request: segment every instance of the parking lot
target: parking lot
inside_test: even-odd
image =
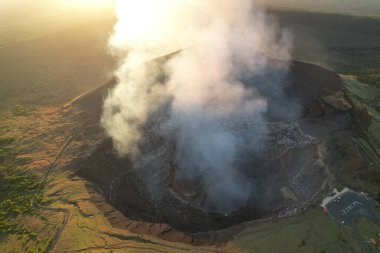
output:
[[[355,219],[362,217],[368,218],[373,222],[380,225],[380,220],[378,216],[374,210],[374,202],[363,194],[349,190],[341,193],[331,199],[325,206],[330,216],[339,223],[347,226],[353,229]]]

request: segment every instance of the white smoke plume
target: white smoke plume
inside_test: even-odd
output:
[[[182,177],[190,180],[200,178],[208,185],[206,206],[210,209],[218,211],[230,211],[245,204],[252,190],[250,184],[234,168],[245,144],[259,150],[265,142],[265,115],[267,108],[267,100],[253,87],[246,88],[241,81],[244,77],[262,73],[268,70],[268,58],[282,59],[283,64],[282,68],[287,69],[287,62],[290,58],[291,40],[287,32],[279,32],[270,18],[268,18],[258,2],[250,0],[119,0],[116,5],[117,21],[113,35],[110,39],[110,46],[115,55],[120,58],[120,66],[116,73],[118,84],[105,100],[102,124],[120,154],[135,156],[139,154],[138,144],[142,134],[141,129],[152,111],[170,98],[172,102],[169,119],[158,130],[164,136],[176,142],[176,160]],[[177,51],[162,69],[153,63],[142,64],[147,61]],[[233,129],[233,124],[249,123],[253,128],[243,133]],[[161,72],[165,72],[166,80],[156,81]]]

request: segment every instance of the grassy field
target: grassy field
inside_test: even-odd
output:
[[[78,113],[69,109],[50,107],[39,107],[31,112],[29,108],[20,108],[20,105],[2,110],[0,128],[0,157],[1,161],[0,180],[0,252],[103,252],[213,252],[217,249],[213,247],[199,247],[177,243],[172,243],[149,236],[134,234],[124,230],[113,228],[103,213],[96,206],[86,187],[86,181],[74,176],[75,169],[72,165],[72,161],[94,145],[91,139],[72,138],[80,125],[71,120],[71,115]]]
[[[248,223],[246,229],[236,236],[234,241],[229,243],[228,248],[242,252],[273,253],[271,252],[296,253],[312,252],[315,253],[350,253],[363,252],[362,247],[357,240],[356,236],[351,229],[336,223],[328,215],[323,213],[319,207],[307,212],[299,216],[271,222],[263,223]],[[366,240],[371,240],[379,241],[380,226],[374,224],[365,219],[357,220],[357,226],[359,234]],[[380,206],[376,206],[376,211],[380,216]],[[371,245],[373,252],[376,252],[376,246]]]
[[[0,127],[0,248],[1,252],[19,252],[15,246],[8,249],[2,247],[6,241],[10,242],[15,241],[29,252],[44,252],[48,246],[51,239],[47,233],[54,229],[56,216],[46,215],[42,208],[48,204],[48,200],[44,197],[45,187],[45,183],[42,177],[33,171],[29,169],[27,165],[31,162],[31,159],[24,157],[20,157],[20,147],[14,144],[20,141],[18,136],[10,135],[9,131],[12,126],[7,124],[8,121],[2,120]],[[14,117],[24,117],[31,114],[30,110],[18,106],[15,110],[9,113]]]
[[[271,13],[278,18],[280,25],[294,33],[294,50],[293,54],[295,59],[311,62],[331,69],[341,74],[357,76],[358,80],[364,83],[380,87],[380,19],[367,16],[341,15],[343,14],[290,11],[277,10]]]
[[[358,138],[358,142],[365,151],[373,160],[377,165],[380,169],[380,99],[380,87],[374,85],[370,85],[362,83],[352,78],[346,77],[344,79],[346,86],[350,93],[352,98],[369,112],[372,118],[372,122],[368,130],[363,137]]]
[[[361,252],[360,247],[355,240],[351,232],[351,230],[336,223],[327,215],[322,212],[318,207],[300,216],[278,221],[261,224],[252,224],[244,231],[238,235],[234,241],[230,243],[231,247],[236,247],[242,251],[264,253],[278,252],[289,253],[304,252],[327,253],[338,253]]]

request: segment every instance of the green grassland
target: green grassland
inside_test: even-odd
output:
[[[278,19],[281,26],[290,30],[294,35],[294,46],[293,55],[295,59],[306,61],[327,67],[341,74],[357,76],[358,80],[363,83],[380,87],[380,19],[377,17],[365,16],[345,15],[334,13],[323,13],[277,10],[272,12]]]
[[[285,253],[307,252],[324,253],[335,253],[360,252],[360,246],[356,241],[353,236],[350,229],[336,223],[327,215],[322,212],[319,208],[315,208],[300,216],[261,224],[253,224],[244,231],[238,235],[231,245],[237,246],[241,251],[264,253],[280,252]]]
[[[319,253],[350,253],[363,252],[362,245],[357,240],[356,234],[349,228],[341,225],[332,220],[329,216],[321,211],[320,207],[316,207],[298,216],[280,220],[262,223],[253,222],[246,225],[247,228],[236,236],[234,241],[229,243],[229,247],[240,252],[246,252],[269,253],[275,252],[290,253],[302,253],[306,252]],[[357,227],[359,235],[366,240],[372,240],[379,241],[380,226],[377,225],[365,219],[357,220]],[[380,206],[376,206],[375,210],[380,216]],[[373,251],[376,252],[376,246],[371,246]]]
[[[25,252],[39,252],[48,246],[48,240],[40,241],[35,231],[23,223],[27,216],[37,216],[43,219],[47,220],[41,212],[41,207],[47,203],[44,197],[44,183],[41,177],[26,169],[22,165],[25,161],[17,158],[17,150],[13,145],[16,137],[1,134],[0,137],[0,240],[4,240],[7,236],[12,235],[22,238],[22,244],[27,245],[32,239],[36,246],[30,248]]]
[[[349,93],[354,101],[364,107],[368,111],[371,116],[372,121],[370,126],[367,132],[363,136],[358,138],[358,143],[372,159],[375,164],[380,168],[380,98],[380,88],[374,85],[370,85],[362,83],[356,80],[345,77],[344,80]]]

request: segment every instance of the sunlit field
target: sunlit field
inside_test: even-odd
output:
[[[10,0],[2,0],[0,4],[0,48],[7,44],[26,40],[38,37],[45,34],[58,31],[76,24],[85,23],[93,20],[110,19],[114,18],[112,9],[113,3],[111,0],[98,0],[93,1],[81,0],[77,1],[71,0],[67,1],[61,0],[53,0],[49,1],[45,0],[34,1]]]

